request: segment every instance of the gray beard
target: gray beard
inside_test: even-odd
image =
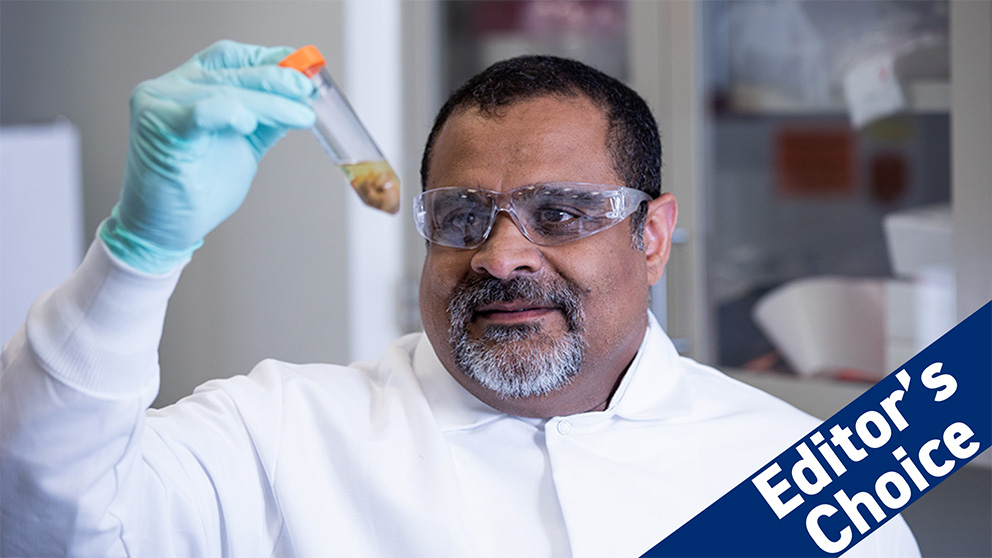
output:
[[[504,282],[490,277],[470,280],[458,286],[449,303],[449,314],[451,325],[449,340],[453,348],[456,364],[465,375],[504,398],[523,398],[546,395],[566,387],[580,371],[585,352],[584,331],[584,315],[576,287],[561,279],[549,281],[515,278]],[[489,302],[522,300],[556,306],[562,311],[566,321],[567,331],[562,337],[549,334],[536,324],[488,327],[478,339],[471,338],[468,332],[469,324],[476,309]]]

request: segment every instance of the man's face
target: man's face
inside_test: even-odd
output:
[[[591,236],[557,246],[537,246],[525,238],[506,214],[500,213],[487,241],[477,249],[456,249],[430,243],[422,273],[420,300],[424,328],[442,363],[455,379],[478,398],[497,409],[523,416],[551,416],[603,409],[643,339],[647,322],[648,287],[661,276],[674,217],[674,199],[667,195],[651,202],[645,252],[633,247],[629,220]],[[471,109],[456,110],[438,134],[431,159],[427,188],[458,186],[504,191],[539,182],[564,181],[621,185],[606,147],[607,121],[603,111],[584,98],[543,97],[510,105],[496,118]],[[663,255],[654,253],[664,244]]]

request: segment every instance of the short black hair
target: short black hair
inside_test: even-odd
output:
[[[453,113],[462,108],[476,108],[485,114],[498,117],[500,110],[518,102],[549,96],[565,98],[583,96],[602,109],[608,121],[607,145],[615,172],[623,179],[625,186],[645,191],[655,199],[661,194],[661,142],[657,123],[645,101],[634,91],[617,79],[578,61],[549,55],[526,55],[498,62],[471,78],[451,95],[439,111],[426,143],[420,169],[422,188],[427,186],[430,160],[437,135]]]

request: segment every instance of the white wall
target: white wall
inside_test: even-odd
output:
[[[263,159],[253,190],[239,212],[211,234],[188,268],[170,305],[161,352],[163,379],[159,402],[170,402],[186,394],[206,378],[245,373],[262,358],[271,357],[300,362],[312,361],[343,362],[348,359],[347,294],[343,265],[345,258],[345,205],[347,186],[308,132],[292,132]],[[116,201],[122,177],[128,129],[128,96],[135,84],[170,70],[219,38],[264,44],[317,45],[327,57],[332,73],[342,76],[342,3],[334,2],[13,2],[0,2],[0,121],[3,125],[50,121],[63,114],[78,127],[81,137],[86,239],[91,239],[98,225]]]

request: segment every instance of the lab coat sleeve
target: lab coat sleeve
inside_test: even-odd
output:
[[[0,556],[63,555],[110,556],[133,554],[133,549],[126,549],[124,534],[126,520],[118,512],[122,498],[135,502],[147,497],[148,491],[127,488],[146,482],[149,475],[140,455],[146,411],[158,390],[158,348],[168,301],[182,269],[155,277],[129,269],[110,255],[100,241],[93,243],[79,268],[62,285],[40,297],[32,306],[24,324],[4,348],[0,361]]]

